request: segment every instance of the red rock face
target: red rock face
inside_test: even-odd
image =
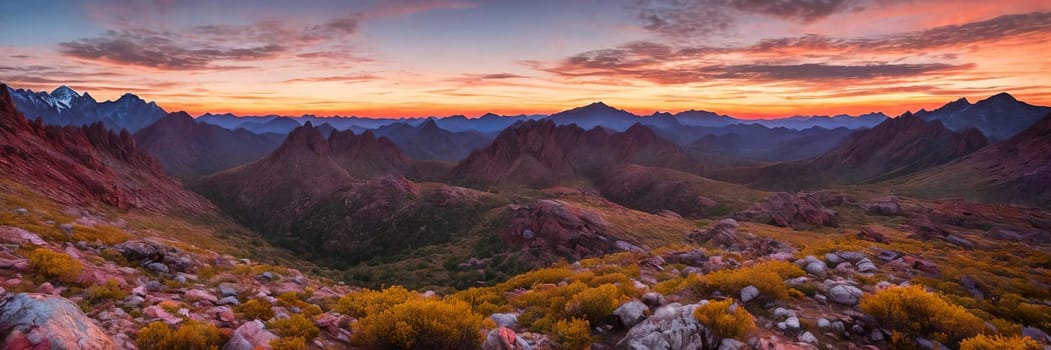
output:
[[[624,132],[611,134],[600,128],[585,130],[573,125],[558,126],[551,120],[525,122],[507,129],[498,136],[489,147],[474,152],[453,169],[453,174],[471,184],[517,184],[540,188],[574,180],[589,179],[602,174],[621,164],[634,164],[684,170],[692,169],[696,165],[681,148],[656,136],[650,129],[640,125],[633,126]]]
[[[132,136],[126,131],[115,133],[108,130],[100,123],[79,127],[65,127],[43,126],[40,121],[28,122],[14,107],[6,87],[0,85],[0,164],[3,175],[64,203],[88,205],[101,203],[123,209],[137,208],[158,211],[173,209],[201,212],[212,208],[204,199],[183,190],[180,184],[165,175],[152,157],[138,150]]]
[[[797,194],[787,193],[772,193],[766,201],[755,204],[752,208],[744,210],[735,214],[736,219],[771,224],[784,227],[801,228],[820,226],[838,226],[838,219],[834,210],[825,208],[819,196],[813,193],[802,192]]]
[[[511,247],[534,248],[554,255],[547,258],[561,257],[577,259],[619,251],[628,246],[621,242],[618,246],[617,239],[609,234],[607,224],[600,216],[586,209],[573,206],[560,200],[539,200],[528,206],[510,205],[507,209],[511,216],[507,228],[500,234],[505,243]]]

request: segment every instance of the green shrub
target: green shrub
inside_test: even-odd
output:
[[[591,343],[591,335],[590,324],[587,320],[574,318],[569,320],[560,320],[555,327],[555,332],[558,340],[566,350],[582,350],[590,348]]]
[[[125,290],[121,289],[118,281],[114,279],[109,279],[104,283],[91,286],[87,290],[87,297],[92,303],[96,303],[107,300],[120,300],[126,297],[127,293]]]
[[[55,279],[61,282],[70,283],[76,282],[79,275],[83,270],[83,266],[80,262],[64,252],[58,252],[45,248],[37,248],[29,253],[28,260],[31,267],[46,278]]]
[[[274,317],[273,305],[267,301],[258,299],[252,299],[243,304],[238,307],[238,311],[242,313],[245,319],[250,320],[258,319],[264,321],[268,320]]]
[[[352,343],[356,346],[368,349],[469,349],[480,348],[484,337],[480,331],[483,325],[495,326],[483,316],[472,311],[470,305],[461,301],[417,298],[409,300],[361,318],[354,326]]]
[[[928,292],[920,285],[904,287],[892,287],[862,298],[860,308],[877,319],[882,326],[911,337],[922,336],[953,346],[966,338],[973,337],[987,330],[982,320],[967,311],[961,306],[949,303],[936,294]]]
[[[213,324],[190,320],[175,331],[162,322],[154,322],[149,324],[137,333],[136,343],[141,350],[215,350],[222,346],[225,340],[219,330]]]
[[[268,328],[276,334],[283,337],[298,337],[307,340],[312,340],[320,334],[320,329],[308,318],[300,314],[296,314],[287,318],[274,320],[266,324]]]
[[[712,301],[695,309],[693,314],[696,319],[710,329],[720,338],[732,338],[736,339],[742,337],[755,327],[753,317],[742,305],[735,305],[733,298],[720,301]]]
[[[999,350],[1003,349],[1020,350],[1040,350],[1043,348],[1040,343],[1030,338],[1017,336],[1006,337],[998,335],[986,336],[981,334],[971,338],[966,339],[960,342],[960,350]]]

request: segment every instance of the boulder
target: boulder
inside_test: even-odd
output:
[[[898,198],[894,196],[887,196],[870,201],[863,204],[863,207],[868,215],[893,216],[898,216],[903,214],[903,210]]]
[[[715,336],[692,315],[697,305],[684,305],[673,303],[657,309],[651,317],[639,323],[630,329],[621,341],[615,346],[619,349],[641,350],[646,349],[687,350],[706,348],[713,348],[717,346]]]
[[[688,239],[699,244],[710,244],[721,247],[730,248],[740,248],[742,241],[738,236],[737,229],[739,225],[735,219],[727,218],[708,228],[694,231],[688,235]]]
[[[619,306],[613,313],[615,315],[619,318],[622,324],[625,328],[629,329],[644,320],[649,309],[645,304],[637,300],[633,300]]]
[[[826,275],[826,271],[825,271],[827,267],[825,263],[820,261],[814,261],[807,264],[805,269],[808,273],[818,277],[823,277]]]
[[[500,327],[489,332],[485,341],[482,346],[482,350],[532,350],[532,348],[524,339],[520,337],[511,329],[504,327]]]
[[[829,289],[829,298],[836,303],[850,306],[857,305],[860,299],[864,294],[862,290],[856,287],[845,285],[838,285]]]
[[[823,206],[820,199],[814,193],[802,192],[797,194],[787,193],[772,193],[765,201],[757,203],[750,208],[736,213],[735,218],[748,221],[772,224],[783,227],[802,228],[816,226],[838,226],[838,218],[836,212]]]
[[[499,327],[508,327],[510,328],[518,326],[518,319],[516,314],[510,313],[496,313],[489,316]]]
[[[242,325],[236,329],[228,342],[223,348],[223,350],[271,350],[270,342],[278,338],[278,337],[266,329],[264,324],[258,320],[253,320]]]
[[[758,297],[760,293],[759,289],[753,285],[749,285],[744,287],[740,292],[741,301],[746,303],[751,301]]]
[[[810,344],[815,345],[817,345],[819,342],[817,338],[811,332],[807,331],[808,332],[805,332],[799,336],[799,341]]]
[[[883,234],[875,230],[868,227],[863,227],[856,235],[856,239],[870,241],[878,243],[888,243],[889,241]]]
[[[876,272],[877,268],[873,262],[869,258],[864,258],[856,263],[857,271],[864,273]]]
[[[0,348],[13,350],[32,349],[117,349],[117,345],[96,323],[81,312],[80,308],[66,298],[39,294],[20,293],[0,301],[0,329],[5,336],[0,341]]]
[[[23,244],[30,244],[40,246],[46,245],[46,242],[38,235],[21,228],[6,226],[0,226],[0,242],[10,243],[22,245]]]

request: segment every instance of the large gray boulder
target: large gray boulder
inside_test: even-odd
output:
[[[645,304],[637,300],[632,300],[620,306],[612,313],[617,316],[625,327],[629,329],[645,319],[646,313],[649,309]]]
[[[715,336],[704,325],[700,324],[692,314],[698,304],[684,305],[673,303],[657,309],[652,316],[634,326],[617,345],[618,349],[640,350],[647,349],[688,350],[717,347]]]
[[[242,325],[236,329],[228,342],[223,348],[223,350],[242,350],[265,349],[270,349],[270,342],[278,338],[276,335],[266,329],[264,324],[258,320],[253,320]]]
[[[829,298],[836,303],[850,306],[857,305],[864,293],[862,290],[856,287],[848,285],[838,285],[829,289]]]
[[[42,294],[21,293],[0,301],[0,331],[4,336],[0,343],[0,349],[20,350],[25,349],[51,349],[55,350],[92,349],[117,349],[117,345],[93,320],[84,315],[78,307],[66,298]]]

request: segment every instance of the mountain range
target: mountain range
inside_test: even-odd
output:
[[[36,92],[26,89],[7,89],[18,109],[29,119],[41,118],[46,124],[64,126],[79,126],[100,123],[107,128],[115,130],[126,129],[131,132],[147,127],[166,115],[165,111],[154,102],[147,102],[133,94],[127,93],[114,101],[97,102],[89,93],[80,94],[67,86],[61,86],[50,92]]]

